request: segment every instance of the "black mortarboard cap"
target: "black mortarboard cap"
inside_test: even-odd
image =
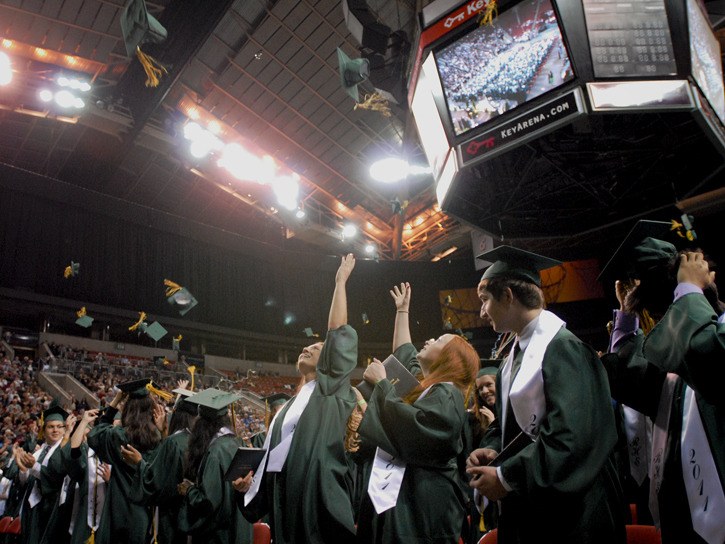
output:
[[[58,406],[52,406],[43,412],[44,425],[51,421],[60,421],[65,422],[69,414],[62,407]]]
[[[677,248],[669,241],[673,239],[672,232],[672,224],[668,222],[645,220],[640,220],[633,227],[602,270],[597,279],[601,280],[606,277],[612,279],[629,280],[638,278],[644,273],[663,264],[665,264],[677,254]]]
[[[154,388],[158,389],[158,386],[149,378],[144,378],[142,379],[138,379],[118,384],[116,387],[123,392],[128,393],[131,398],[140,398],[149,395],[149,390],[148,385],[151,384]]]
[[[273,408],[279,405],[283,405],[291,398],[289,394],[283,393],[276,393],[263,398],[266,404],[271,408]]]
[[[227,413],[229,405],[243,397],[239,394],[225,391],[213,388],[209,388],[200,392],[189,398],[186,402],[194,404],[198,406],[198,412],[200,416],[210,419],[222,416]]]
[[[121,29],[127,55],[132,58],[136,56],[136,48],[145,43],[159,43],[164,41],[167,37],[167,31],[159,22],[156,18],[149,14],[144,0],[129,0],[121,13]]]
[[[563,264],[560,261],[510,246],[500,246],[481,254],[476,257],[494,263],[483,272],[482,280],[498,277],[504,277],[522,280],[536,285],[540,287],[541,283],[540,276],[540,271]]]
[[[172,393],[177,394],[178,396],[174,406],[174,410],[179,410],[190,413],[196,415],[198,411],[198,406],[195,404],[189,402],[189,399],[197,393],[193,391],[181,388],[176,389],[172,390]]]

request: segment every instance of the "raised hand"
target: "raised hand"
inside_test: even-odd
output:
[[[709,265],[701,252],[685,252],[680,257],[680,263],[677,275],[677,279],[678,283],[689,283],[703,289],[709,285],[714,281],[714,271],[709,271]]]
[[[121,453],[123,460],[127,463],[132,465],[136,465],[141,462],[142,458],[141,453],[129,444],[121,445]]]
[[[82,417],[82,423],[84,423],[87,425],[97,419],[99,410],[97,409],[91,409],[85,411]]]
[[[184,379],[181,379],[177,380],[177,388],[180,389],[188,389],[189,381],[189,380]]]
[[[335,278],[336,283],[346,283],[355,265],[355,259],[352,253],[343,256]]]
[[[166,413],[165,409],[162,405],[158,403],[154,405],[153,412],[153,417],[154,423],[159,430],[159,431],[164,432],[166,425]]]
[[[394,301],[397,311],[408,311],[410,302],[411,288],[409,282],[399,284],[401,286],[394,286],[389,292]]]
[[[385,368],[381,362],[377,359],[373,359],[373,360],[368,366],[365,370],[363,376],[364,380],[374,385],[383,379],[387,377]]]

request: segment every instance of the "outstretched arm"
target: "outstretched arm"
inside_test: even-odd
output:
[[[340,266],[336,274],[335,281],[335,287],[328,320],[328,330],[334,330],[348,323],[348,319],[346,289],[346,283],[355,265],[355,257],[351,254],[342,257]]]
[[[395,324],[393,338],[393,347],[392,351],[395,352],[402,344],[412,343],[409,324],[409,310],[411,291],[410,283],[405,282],[395,286],[389,291],[395,303],[396,311]]]

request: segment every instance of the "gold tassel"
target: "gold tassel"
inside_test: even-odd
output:
[[[486,24],[493,26],[493,18],[498,16],[497,4],[497,0],[490,0],[486,7],[484,12],[482,12],[479,23],[479,26],[482,26]]]
[[[481,512],[479,524],[479,528],[480,532],[484,533],[487,532],[486,526],[485,525],[483,512],[482,514]]]
[[[145,84],[148,87],[157,87],[163,74],[168,74],[167,69],[157,61],[157,60],[141,51],[139,46],[137,47],[136,54],[147,76]]]
[[[86,307],[82,307],[79,311],[76,312],[77,317],[80,318],[81,318],[87,315]]]
[[[39,428],[37,436],[37,442],[39,442],[43,440],[44,434],[44,414],[42,411],[41,414],[39,424]]]
[[[63,274],[66,279],[72,276],[72,270],[71,266],[67,266],[64,270],[64,274]]]
[[[646,309],[642,310],[640,317],[642,329],[645,335],[648,335],[655,326],[655,322]]]
[[[95,530],[92,530],[90,537],[87,539],[85,544],[94,544],[95,542]]]
[[[139,311],[139,318],[137,322],[128,328],[129,331],[133,331],[137,329],[145,320],[147,316],[145,312],[141,311],[140,313]]]
[[[190,388],[191,391],[194,391],[195,383],[195,375],[196,367],[193,365],[191,365],[187,367],[187,371],[188,371],[191,377],[191,381]]]
[[[174,397],[174,395],[170,393],[160,389],[154,387],[152,382],[150,382],[146,385],[146,389],[151,393],[157,396],[162,399],[166,402],[170,402]]]
[[[344,441],[344,447],[346,452],[354,453],[359,450],[361,440],[357,431],[363,418],[363,412],[357,405],[348,418],[346,431]]]
[[[231,418],[232,428],[235,435],[237,435],[236,422],[236,418],[235,414],[234,403],[232,403],[231,406]]]
[[[356,103],[353,110],[362,109],[379,112],[385,117],[391,117],[391,113],[388,101],[379,93],[377,92],[371,94],[365,94],[363,103]]]
[[[182,289],[182,287],[176,283],[170,280],[166,279],[164,281],[164,285],[167,287],[166,292],[166,296],[167,298],[171,296],[175,293]]]

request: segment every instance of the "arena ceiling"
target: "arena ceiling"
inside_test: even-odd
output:
[[[151,0],[146,6],[168,31],[167,41],[144,49],[169,69],[157,88],[145,87],[145,75],[138,61],[127,58],[119,22],[125,0],[3,0],[0,4],[0,49],[13,57],[15,76],[14,84],[0,88],[0,161],[84,188],[281,247],[339,253],[350,247],[351,240],[341,240],[340,227],[349,220],[365,233],[354,242],[361,252],[363,241],[375,242],[379,259],[429,260],[452,246],[470,245],[470,228],[437,208],[431,176],[412,178],[402,186],[386,186],[369,179],[368,166],[379,157],[402,154],[417,162],[423,160],[409,112],[393,104],[390,118],[375,111],[355,110],[353,101],[340,86],[336,48],[356,59],[360,47],[346,27],[340,0]],[[182,128],[189,119],[216,123],[223,140],[241,142],[247,149],[272,156],[283,168],[301,176],[300,201],[307,215],[302,221],[278,207],[269,188],[236,179],[209,161],[193,159]],[[76,115],[58,114],[37,101],[38,91],[61,73],[85,74],[94,84],[86,107]],[[571,154],[565,148],[557,149],[556,170],[566,161],[578,161],[577,190],[588,196],[576,210],[582,214],[608,200],[598,173],[584,167],[592,161],[590,156]],[[384,23],[413,37],[416,11],[428,2],[369,0],[368,4]],[[515,212],[528,218],[540,212],[540,200],[522,198]],[[708,3],[713,22],[722,25],[721,2]],[[612,172],[601,173],[611,185]]]

